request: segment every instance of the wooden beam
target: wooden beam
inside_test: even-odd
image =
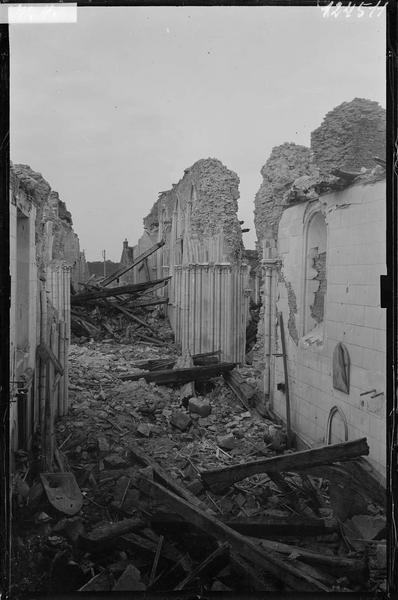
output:
[[[179,496],[192,504],[201,508],[204,510],[209,510],[208,507],[191,492],[182,486],[157,463],[144,454],[137,445],[129,443],[129,457],[143,466],[151,468],[155,479],[160,482]]]
[[[125,315],[130,319],[136,322],[140,325],[148,329],[152,333],[156,335],[156,333],[154,329],[148,324],[143,320],[138,317],[122,306],[120,306],[118,302],[108,303],[108,304],[120,312]]]
[[[128,302],[128,308],[133,308],[144,307],[155,306],[161,304],[167,304],[170,298],[166,297],[158,297],[152,299],[130,300],[130,302]]]
[[[333,519],[309,518],[296,515],[288,517],[268,517],[239,519],[224,521],[226,525],[241,533],[252,537],[267,538],[271,536],[310,536],[327,535],[338,530],[337,520]]]
[[[256,392],[253,387],[246,383],[238,371],[234,370],[234,371],[224,374],[224,378],[227,385],[242,404],[246,410],[250,410],[250,406],[254,406],[256,399]]]
[[[145,525],[145,522],[141,519],[133,517],[135,518],[131,518],[125,519],[115,523],[111,523],[98,527],[94,529],[86,535],[80,536],[80,540],[83,545],[98,547],[110,542],[110,541],[123,535],[131,531],[142,529]]]
[[[109,289],[105,289],[89,292],[79,293],[71,296],[71,305],[76,305],[83,304],[92,300],[114,296],[118,296],[128,294],[138,293],[151,288],[156,284],[166,282],[171,279],[171,276],[162,279],[121,286],[117,286]]]
[[[205,573],[208,574],[209,570],[214,571],[215,567],[219,571],[224,566],[229,553],[229,544],[225,541],[215,550],[201,563],[191,571],[184,580],[179,583],[174,589],[174,591],[180,591],[182,590],[197,577]],[[224,565],[219,563],[224,562]]]
[[[338,525],[335,519],[310,518],[297,515],[293,515],[288,517],[282,516],[278,517],[274,516],[268,516],[241,518],[231,520],[222,516],[219,517],[224,524],[244,535],[262,538],[285,536],[309,536],[328,535],[338,530]],[[158,512],[151,516],[151,523],[155,528],[160,526],[163,533],[171,533],[180,529],[183,521],[181,517],[175,513],[170,513]]]
[[[123,380],[136,381],[143,377],[148,383],[153,382],[159,385],[170,384],[182,384],[192,381],[202,381],[222,374],[235,368],[236,363],[230,363],[225,362],[206,366],[201,366],[169,370],[168,369],[151,372],[143,372],[135,375],[129,374],[123,375],[119,378]]]
[[[37,351],[41,359],[46,363],[50,359],[55,369],[60,375],[64,375],[64,371],[63,367],[51,348],[45,343],[41,342],[37,348]]]
[[[146,259],[152,254],[165,244],[165,240],[160,240],[162,241],[158,242],[146,251],[137,257],[131,264],[126,267],[123,267],[119,269],[112,274],[105,278],[101,283],[102,286],[105,287],[115,280],[117,279],[127,272],[132,269]]]
[[[264,549],[277,552],[288,556],[295,554],[299,560],[314,566],[327,569],[334,574],[341,576],[346,576],[357,581],[365,581],[368,577],[368,572],[365,559],[350,558],[350,557],[330,555],[323,553],[314,552],[302,547],[264,539],[258,542]]]
[[[207,486],[229,486],[247,477],[260,473],[279,473],[285,471],[299,471],[307,468],[330,464],[335,462],[346,461],[360,456],[369,454],[369,448],[366,438],[362,438],[357,440],[319,447],[308,450],[276,456],[271,458],[248,462],[241,464],[201,472],[201,478]]]
[[[159,484],[142,476],[137,483],[141,490],[158,501],[165,502],[182,517],[204,531],[209,535],[216,538],[220,542],[226,542],[230,545],[232,550],[245,555],[246,559],[263,569],[268,571],[280,580],[284,581],[289,588],[296,591],[330,591],[328,588],[315,579],[300,571],[293,560],[286,561],[275,552],[262,550],[259,545],[230,528],[210,514],[191,504]]]
[[[145,360],[134,362],[133,366],[145,370],[151,371],[155,371],[163,369],[171,369],[175,364],[177,359],[175,357],[173,358],[155,359]],[[219,351],[215,352],[212,352],[194,355],[192,355],[194,366],[204,366],[210,364],[219,364],[219,357],[218,359]]]

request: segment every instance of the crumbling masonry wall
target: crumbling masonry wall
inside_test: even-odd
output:
[[[367,436],[370,448],[370,461],[382,476],[385,469],[385,337],[385,316],[379,299],[379,278],[385,271],[385,170],[372,159],[376,156],[383,159],[385,155],[385,111],[377,103],[360,98],[341,105],[326,115],[322,125],[311,135],[311,148],[299,154],[307,157],[306,173],[301,172],[288,184],[285,153],[275,148],[262,171],[264,180],[255,200],[255,220],[259,248],[273,240],[277,249],[273,280],[276,284],[272,302],[276,309],[273,314],[282,313],[285,326],[292,425],[302,443],[315,445],[326,441],[326,425],[331,408],[336,405],[347,418],[349,439]],[[262,351],[265,365],[269,364],[269,374],[264,373],[264,381],[269,383],[269,401],[278,415],[286,419],[286,402],[281,383],[285,381],[281,351],[279,327],[275,318],[270,325],[270,330],[263,338],[271,341],[263,349],[260,343],[252,364],[260,364]],[[332,360],[334,348],[340,341],[348,348],[351,362],[350,389],[348,395],[332,387]],[[317,233],[309,240],[308,226],[314,215],[321,215],[326,224],[324,244],[318,242]],[[337,422],[332,422],[331,441],[344,441],[344,431]],[[273,182],[274,172],[278,173],[278,160],[282,181],[277,190]],[[267,305],[258,329],[266,328]],[[371,389],[377,392],[360,396]],[[267,165],[272,164],[271,172],[267,173]],[[270,267],[264,261],[263,270]]]
[[[373,157],[385,158],[386,136],[386,116],[385,111],[377,102],[361,98],[356,98],[350,102],[344,102],[326,114],[322,123],[311,135],[311,147],[314,157],[314,161],[319,168],[321,175],[328,175],[336,169],[340,169],[357,172],[362,168],[372,169],[375,165]]]
[[[221,350],[222,358],[239,362],[244,360],[245,335],[250,291],[248,283],[249,267],[244,261],[241,227],[237,216],[239,192],[239,177],[216,159],[201,159],[185,170],[182,179],[169,190],[160,193],[159,198],[144,221],[144,233],[134,250],[135,257],[142,252],[143,244],[150,245],[164,239],[166,244],[148,260],[148,272],[141,271],[141,276],[157,278],[172,276],[167,291],[169,299],[167,312],[177,340],[183,351],[194,353]]]
[[[37,349],[40,344],[45,344],[59,359],[65,371],[52,395],[54,414],[61,414],[67,409],[67,355],[69,340],[70,306],[69,302],[71,281],[86,276],[84,255],[80,252],[78,238],[73,230],[71,218],[64,204],[40,173],[36,173],[28,165],[12,165],[10,176],[10,261],[11,283],[10,332],[10,379],[13,383],[10,424],[13,449],[30,447],[34,431],[44,430],[45,403],[49,400],[44,383],[45,373],[51,374],[51,366],[38,355]]]
[[[312,161],[312,153],[310,149],[304,146],[291,143],[285,143],[273,148],[270,156],[261,170],[263,181],[255,197],[255,208],[254,213],[256,233],[260,243],[265,237],[276,237],[278,224],[284,209],[284,195],[296,179],[302,176],[316,176],[318,172]]]

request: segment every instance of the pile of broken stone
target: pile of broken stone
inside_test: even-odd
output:
[[[147,381],[142,366],[147,361],[171,362],[175,370],[191,363],[191,357],[180,357],[171,343],[167,350],[144,343],[132,345],[108,340],[71,346],[70,354],[70,386],[71,412],[56,423],[57,451],[53,474],[61,474],[67,483],[56,483],[54,495],[29,456],[22,456],[16,488],[13,539],[15,591],[76,591],[145,590],[149,592],[184,590],[194,593],[210,591],[378,591],[385,587],[385,520],[383,506],[366,486],[366,491],[349,496],[340,493],[339,482],[321,474],[263,468],[248,476],[244,471],[254,462],[278,461],[296,453],[284,447],[285,437],[279,424],[241,405],[221,375],[198,383],[162,385]],[[235,465],[240,467],[243,475],[226,481]]]

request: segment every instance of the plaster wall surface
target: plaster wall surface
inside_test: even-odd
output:
[[[316,445],[324,442],[329,411],[336,404],[343,412],[348,422],[348,440],[366,436],[370,447],[370,461],[382,475],[385,470],[385,432],[386,426],[385,393],[385,310],[381,308],[379,294],[380,276],[386,272],[385,261],[385,181],[367,185],[354,185],[340,192],[321,196],[319,200],[296,205],[285,210],[279,223],[278,244],[279,255],[282,260],[281,274],[277,287],[277,309],[283,313],[285,325],[293,316],[298,334],[297,341],[287,329],[287,348],[292,420],[292,427],[309,442]],[[327,225],[326,272],[327,284],[323,321],[312,342],[304,337],[305,283],[305,223],[311,211],[320,211],[325,217]],[[334,389],[332,383],[332,356],[335,345],[342,341],[349,351],[351,362],[349,395]],[[273,361],[274,381],[272,400],[275,411],[285,417],[285,398],[283,392],[277,390],[277,383],[284,381],[282,358],[275,357]],[[344,427],[337,416],[332,423],[331,441],[344,441]],[[293,313],[289,294],[289,287],[294,291],[296,302]],[[274,335],[280,352],[280,335],[275,325]],[[373,389],[380,395],[372,398],[373,394],[359,395]]]

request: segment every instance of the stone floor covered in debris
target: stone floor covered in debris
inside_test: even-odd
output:
[[[143,378],[128,380],[126,376],[144,373],[142,367],[180,360],[166,322],[162,321],[163,348],[140,341],[130,343],[107,339],[92,341],[75,339],[70,351],[70,413],[56,422],[56,459],[58,471],[45,478],[31,456],[21,454],[14,498],[13,563],[13,592],[16,597],[35,590],[48,592],[129,590],[161,592],[184,590],[194,593],[269,591],[382,591],[385,587],[385,518],[381,492],[354,470],[344,471],[343,465],[360,465],[361,458],[321,467],[321,471],[266,470],[234,478],[231,484],[215,483],[218,469],[238,465],[244,467],[253,461],[293,455],[296,450],[283,448],[283,431],[269,419],[242,405],[221,375],[192,387],[187,397],[182,399],[181,386],[149,383]]]

